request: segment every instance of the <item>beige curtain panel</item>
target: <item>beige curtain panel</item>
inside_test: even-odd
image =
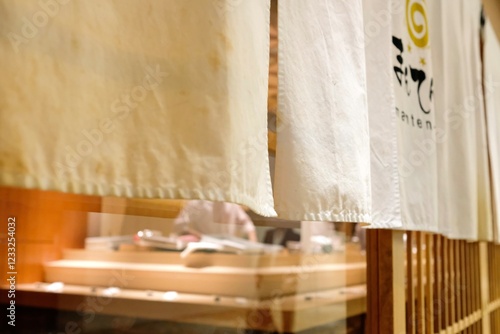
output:
[[[399,172],[401,216],[403,229],[438,232],[437,185],[437,164],[435,134],[435,119],[436,111],[433,99],[433,92],[432,51],[430,43],[429,10],[425,1],[417,0],[394,1],[392,9],[392,66],[395,101],[395,110],[389,111],[395,113],[398,133],[398,160]]]
[[[402,228],[399,170],[398,161],[398,119],[395,110],[393,59],[392,26],[392,15],[393,9],[389,0],[363,0],[364,18],[364,31],[367,84],[367,96],[369,115],[371,185],[372,207],[372,228]]]
[[[500,42],[496,37],[491,22],[487,20],[484,33],[484,87],[486,99],[486,104],[488,131],[488,140],[491,165],[493,204],[493,223],[494,240],[500,244],[500,64]]]
[[[439,231],[446,236],[453,239],[492,240],[492,213],[485,116],[482,81],[480,47],[480,32],[481,4],[480,0],[443,0],[434,2],[431,6],[431,43],[433,55],[432,61],[434,76],[434,92],[433,96],[436,108],[436,121],[438,169]]]
[[[435,232],[457,239],[500,241],[500,101],[500,55],[498,43],[490,23],[481,31],[479,1],[369,0],[278,0],[278,44],[279,62],[277,143],[274,186],[270,177],[267,130],[270,0],[37,0],[15,1],[0,0],[0,185],[107,196],[207,200],[242,203],[261,215],[304,221],[368,222],[375,228],[394,228]],[[483,59],[480,52],[482,31],[484,39]]]
[[[185,0],[139,1],[131,0],[5,1],[0,2],[0,52],[2,75],[0,79],[0,185],[57,190],[84,194],[155,198],[195,198],[242,203],[265,216],[275,216],[267,151],[267,95],[270,3],[266,0],[239,1],[229,0]]]
[[[276,156],[275,191],[276,207],[279,217],[295,220],[313,220],[359,222],[371,222],[368,114],[366,96],[366,84],[363,30],[363,10],[361,1],[325,0],[306,1],[300,0],[278,1],[279,39],[279,81],[278,130]]]

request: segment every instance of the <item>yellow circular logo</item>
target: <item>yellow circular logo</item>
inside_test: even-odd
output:
[[[425,3],[421,0],[406,0],[406,19],[408,31],[412,40],[417,47],[423,48],[427,46],[429,41],[428,23],[427,14]]]

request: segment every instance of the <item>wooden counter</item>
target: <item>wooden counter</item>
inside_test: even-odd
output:
[[[166,291],[171,290],[184,293],[209,294],[224,296],[241,297],[258,300],[270,299],[276,296],[283,296],[327,290],[366,283],[366,264],[363,255],[326,254],[310,255],[306,256],[285,254],[281,255],[245,255],[196,253],[183,260],[177,252],[117,252],[77,250],[71,250],[63,252],[63,259],[45,263],[45,282],[63,282],[67,284],[110,287],[115,286],[122,288]]]
[[[346,319],[366,312],[366,259],[356,245],[348,245],[343,253],[307,255],[282,253],[278,254],[246,255],[211,253],[193,253],[183,260],[178,252],[138,251],[95,251],[80,249],[70,249],[63,252],[62,259],[44,263],[45,278],[43,282],[17,285],[16,303],[21,306],[60,310],[68,312],[78,319],[78,327],[91,332],[96,323],[87,323],[86,319],[94,315],[98,315],[171,322],[233,329],[240,333],[240,329],[251,329],[282,333],[296,333]],[[51,282],[64,282],[62,290],[56,291],[50,290]],[[7,295],[1,291],[0,302]]]
[[[275,298],[270,300],[259,301],[236,297],[222,297],[211,295],[203,295],[179,293],[174,300],[164,300],[165,292],[123,289],[115,296],[109,297],[103,295],[104,288],[94,289],[85,286],[65,285],[62,293],[45,292],[49,284],[38,284],[23,284],[18,286],[16,302],[20,305],[80,312],[81,320],[79,326],[85,329],[86,319],[94,313],[125,317],[140,318],[206,325],[229,328],[254,329],[287,333],[294,333],[358,315],[366,312],[366,290],[364,285],[335,289],[312,293]],[[2,299],[6,294],[1,289]],[[83,311],[91,312],[84,315]]]

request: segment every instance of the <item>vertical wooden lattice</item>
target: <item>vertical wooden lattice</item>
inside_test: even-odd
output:
[[[406,318],[402,320],[407,334],[431,334],[466,333],[477,334],[500,333],[500,245],[482,242],[469,242],[461,240],[453,240],[437,235],[421,232],[408,231],[405,238],[406,242],[401,249],[392,249],[393,252],[401,251],[401,259],[405,261],[405,287],[399,292],[406,297],[406,303],[399,305],[394,305],[394,309],[405,307]]]

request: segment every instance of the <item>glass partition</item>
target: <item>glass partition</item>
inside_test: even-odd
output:
[[[185,203],[181,201],[152,201],[97,198],[56,193],[3,188],[0,193],[2,227],[0,237],[3,255],[10,248],[8,222],[15,218],[15,267],[10,271],[7,258],[2,260],[2,289],[0,293],[1,308],[8,317],[11,300],[15,302],[15,328],[4,315],[0,329],[2,333],[309,333],[363,333],[366,308],[366,262],[364,250],[364,231],[360,226],[325,222],[296,222],[268,219],[249,213],[254,226],[257,242],[249,242],[246,237],[227,234],[201,234],[201,238],[190,239],[177,228],[175,220]],[[15,277],[13,286],[6,280]],[[9,294],[13,287],[15,296]]]

